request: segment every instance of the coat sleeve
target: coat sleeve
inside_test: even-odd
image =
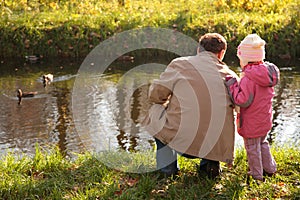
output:
[[[173,65],[175,65],[171,63],[162,74],[161,74],[159,79],[155,79],[151,85],[149,91],[149,98],[152,103],[161,104],[162,104],[166,103],[172,94],[173,89],[175,84],[177,80],[178,72],[174,69]]]
[[[229,94],[233,102],[237,105],[241,107],[248,107],[252,102],[254,97],[254,93],[252,88],[252,83],[246,76],[242,78],[241,79],[239,83],[235,78],[232,78],[226,82],[226,85],[228,89]]]

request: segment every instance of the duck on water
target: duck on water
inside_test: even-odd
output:
[[[47,75],[43,75],[42,79],[43,77],[43,83],[44,87],[45,87],[50,84],[53,80],[53,75],[51,74],[45,74]]]
[[[22,98],[34,97],[37,93],[38,92],[24,92],[20,89],[17,90],[18,104],[20,105],[22,101]]]

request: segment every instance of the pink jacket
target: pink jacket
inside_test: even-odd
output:
[[[239,82],[234,78],[229,79],[226,83],[230,95],[233,101],[236,105],[240,106],[240,113],[239,117],[240,127],[238,128],[238,132],[242,137],[249,138],[253,138],[260,137],[266,135],[272,126],[272,99],[274,95],[274,87],[278,82],[280,73],[278,68],[274,64],[267,62],[261,62],[257,63],[249,64],[243,68],[244,75]]]

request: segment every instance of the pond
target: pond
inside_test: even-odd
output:
[[[53,145],[58,146],[61,151],[70,155],[74,152],[79,153],[89,150],[101,151],[103,147],[107,148],[122,149],[128,151],[136,151],[153,148],[154,144],[153,138],[141,129],[139,123],[149,106],[147,102],[147,84],[141,84],[158,77],[160,72],[173,57],[165,57],[161,60],[150,60],[136,59],[130,62],[118,61],[112,63],[104,74],[95,74],[86,88],[74,94],[74,84],[83,59],[73,60],[42,60],[36,63],[27,62],[23,60],[11,61],[1,61],[0,68],[0,154],[3,155],[10,151],[17,153],[34,154],[36,144],[45,149],[51,148]],[[300,137],[300,75],[299,68],[287,67],[281,67],[281,79],[280,84],[276,86],[276,95],[273,102],[274,108],[273,126],[268,139],[273,143],[280,145],[288,144],[298,146]],[[33,97],[23,99],[19,106],[16,91],[19,87],[24,91],[33,91],[38,93]],[[42,75],[52,73],[55,77],[51,84],[44,87],[42,81]],[[146,63],[162,63],[160,64],[146,66],[148,70],[138,70],[128,73],[133,69]],[[241,144],[241,137],[236,135],[236,145]],[[232,68],[237,71],[237,67]],[[136,74],[132,78],[131,74]]]

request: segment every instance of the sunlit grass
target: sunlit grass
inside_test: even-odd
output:
[[[107,159],[108,154],[103,157],[90,153],[76,154],[73,159],[63,157],[57,148],[49,152],[44,152],[38,146],[33,157],[25,155],[18,157],[10,153],[2,157],[0,161],[0,198],[7,199],[183,199],[293,199],[299,199],[300,195],[300,184],[299,180],[300,174],[300,156],[299,149],[295,147],[272,147],[272,152],[278,165],[278,173],[273,177],[266,177],[266,181],[260,184],[252,179],[247,179],[247,163],[245,151],[243,148],[236,149],[234,167],[228,168],[223,162],[222,165],[223,172],[220,179],[214,180],[207,179],[206,177],[199,177],[196,170],[196,165],[199,164],[199,159],[188,159],[183,157],[179,157],[179,162],[181,169],[179,176],[175,178],[161,178],[157,172],[139,173],[130,173],[110,168],[103,164],[103,159]],[[141,163],[146,161],[153,152],[146,153],[144,152],[134,157],[137,164],[132,163],[133,166],[137,166]],[[116,155],[114,152],[110,159],[123,159],[125,154]],[[149,165],[155,166],[154,162]]]

